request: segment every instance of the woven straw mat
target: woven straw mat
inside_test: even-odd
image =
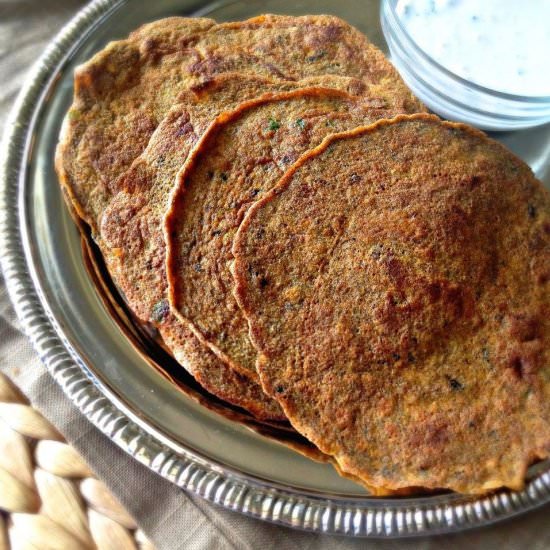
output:
[[[110,493],[104,484],[98,480],[80,456],[39,412],[33,408],[15,385],[0,372],[0,550],[93,550],[154,550],[154,546],[137,527],[134,521],[120,504]]]

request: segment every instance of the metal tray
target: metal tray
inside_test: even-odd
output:
[[[319,532],[378,537],[396,537],[456,531],[485,524],[523,512],[550,501],[550,463],[543,463],[530,470],[530,479],[523,492],[500,491],[480,498],[446,494],[408,498],[373,498],[355,484],[338,476],[330,466],[316,463],[198,403],[181,392],[139,354],[109,314],[84,266],[78,232],[65,207],[53,168],[53,154],[63,114],[71,102],[73,69],[112,39],[124,37],[141,23],[170,15],[207,15],[219,20],[240,19],[267,12],[295,14],[335,13],[362,29],[380,48],[386,48],[379,24],[378,2],[325,0],[215,1],[209,4],[191,0],[96,0],[83,9],[61,32],[38,61],[18,99],[7,125],[0,168],[1,196],[0,242],[2,247],[2,265],[9,293],[22,323],[46,367],[82,412],[122,449],[165,478],[222,506],[276,523]],[[532,166],[539,177],[549,182],[550,130],[548,126],[500,137]]]

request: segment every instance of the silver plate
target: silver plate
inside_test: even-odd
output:
[[[365,31],[374,42],[386,49],[379,25],[378,2],[325,0],[218,1],[208,5],[192,0],[164,0],[153,2],[134,0],[96,0],[81,11],[61,32],[39,60],[18,99],[7,126],[0,169],[2,218],[0,222],[2,265],[9,293],[22,323],[46,367],[82,412],[122,449],[165,478],[222,506],[276,523],[319,532],[378,537],[394,537],[449,532],[482,525],[523,512],[550,501],[550,466],[548,462],[531,469],[528,484],[522,492],[501,491],[481,498],[449,494],[411,498],[375,499],[355,484],[338,476],[330,466],[316,463],[204,407],[180,392],[147,363],[120,331],[97,294],[84,266],[78,233],[64,205],[51,163],[61,120],[72,98],[72,70],[112,39],[123,37],[143,22],[170,15],[206,14],[219,20],[241,19],[264,12],[296,14],[329,12],[341,16]],[[548,184],[550,147],[549,126],[530,131],[498,136],[531,165]]]

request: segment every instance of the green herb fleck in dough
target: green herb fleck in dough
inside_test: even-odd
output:
[[[301,118],[296,120],[296,126],[297,126],[302,130],[304,130],[306,125],[305,121]]]
[[[280,123],[276,120],[272,118],[270,118],[269,121],[268,129],[271,131],[275,131],[279,129],[280,127]]]
[[[80,111],[75,109],[71,109],[68,114],[70,120],[72,121],[76,121],[80,120],[81,116],[81,112]]]

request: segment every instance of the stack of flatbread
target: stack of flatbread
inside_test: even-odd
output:
[[[338,469],[380,495],[417,487],[475,493],[503,486],[521,487],[528,464],[548,456],[550,448],[550,196],[520,160],[478,131],[428,115],[381,52],[351,25],[331,16],[267,16],[221,25],[209,19],[170,18],[145,25],[124,40],[112,43],[75,71],[75,98],[64,122],[55,164],[71,212],[89,226],[112,278],[139,321],[155,326],[172,355],[209,392],[263,420],[286,420],[333,460]]]

